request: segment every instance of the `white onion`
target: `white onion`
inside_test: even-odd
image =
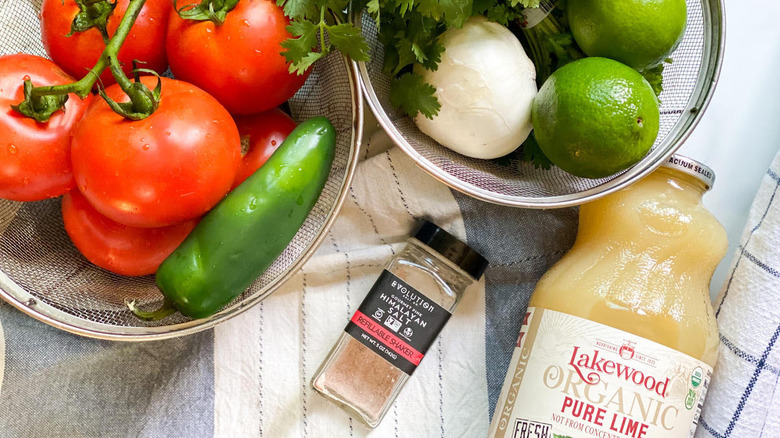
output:
[[[532,102],[537,93],[536,74],[533,62],[529,59],[517,38],[505,27],[480,16],[469,18],[462,28],[448,30],[441,35],[439,41],[445,48],[438,70],[431,71],[418,67],[417,72],[436,89],[435,94],[442,106],[438,114],[431,120],[420,114],[414,120],[420,130],[444,146],[469,157],[488,159],[501,157],[513,151],[523,143],[532,129],[531,120]]]

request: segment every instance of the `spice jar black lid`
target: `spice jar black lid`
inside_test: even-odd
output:
[[[440,227],[428,220],[424,220],[420,228],[414,236],[418,240],[437,252],[455,264],[478,281],[487,268],[489,263],[482,255],[454,236],[450,234]]]

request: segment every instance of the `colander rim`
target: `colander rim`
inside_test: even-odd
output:
[[[674,154],[691,135],[710,103],[720,77],[725,47],[726,28],[725,5],[724,0],[701,0],[704,25],[704,41],[700,73],[686,109],[662,143],[635,165],[611,180],[590,189],[570,194],[535,198],[531,197],[506,195],[486,190],[456,177],[437,166],[417,151],[404,137],[384,110],[373,87],[366,62],[358,62],[360,84],[367,103],[379,124],[392,140],[397,145],[422,169],[436,179],[453,189],[467,195],[490,203],[520,208],[541,209],[563,208],[581,205],[612,193],[638,181],[658,168]],[[353,19],[354,23],[361,23],[360,11],[356,11]]]

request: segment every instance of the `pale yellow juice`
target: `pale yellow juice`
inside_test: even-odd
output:
[[[701,203],[706,187],[702,181],[673,169],[661,168],[649,176],[628,188],[581,207],[579,230],[575,245],[539,282],[531,299],[529,306],[554,310],[604,324],[651,340],[698,359],[714,367],[717,355],[718,333],[709,293],[711,275],[725,254],[728,245],[726,233],[722,226]]]

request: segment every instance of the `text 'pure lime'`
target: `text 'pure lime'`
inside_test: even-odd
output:
[[[536,138],[545,155],[557,166],[570,173],[580,177],[597,178],[609,176],[628,168],[642,159],[652,146],[658,134],[660,117],[658,102],[650,85],[638,72],[623,64],[609,59],[593,57],[579,60],[557,70],[543,85],[534,102],[532,115]]]

